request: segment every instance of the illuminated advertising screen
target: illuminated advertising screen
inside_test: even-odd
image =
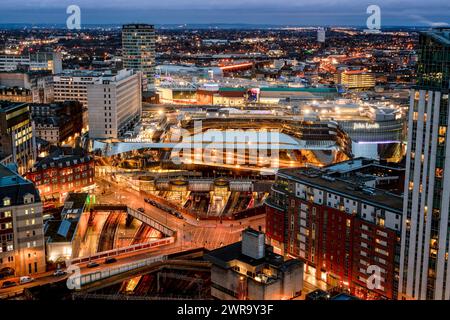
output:
[[[258,88],[250,88],[252,89],[248,89],[247,94],[247,100],[250,102],[254,102],[258,101],[259,97],[260,89]]]

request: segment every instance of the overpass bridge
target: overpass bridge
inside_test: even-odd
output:
[[[87,292],[93,289],[97,290],[110,285],[121,282],[131,276],[137,276],[146,273],[159,270],[169,266],[174,269],[185,270],[205,270],[209,267],[209,263],[205,261],[192,261],[186,259],[194,259],[202,256],[204,248],[196,248],[178,252],[175,250],[166,254],[161,254],[157,252],[147,257],[120,262],[114,265],[106,266],[99,270],[90,270],[84,268],[77,273],[71,275],[67,280],[68,287],[78,291],[83,290]]]
[[[176,231],[164,224],[153,218],[149,216],[144,213],[129,207],[127,205],[117,204],[95,204],[89,207],[95,211],[118,211],[125,212],[134,218],[161,232],[163,234],[169,237],[176,237]]]

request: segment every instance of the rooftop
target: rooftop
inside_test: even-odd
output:
[[[39,170],[46,169],[50,167],[61,166],[70,166],[79,163],[88,162],[92,159],[91,156],[85,154],[81,148],[76,149],[68,148],[61,148],[53,149],[49,155],[38,162],[34,165],[33,170]]]
[[[66,199],[64,203],[64,207],[61,216],[64,218],[61,220],[51,220],[47,221],[44,227],[44,232],[48,242],[70,242],[73,238],[77,229],[78,223],[81,215],[84,211],[84,208],[88,197],[88,193],[70,193]]]
[[[154,28],[154,25],[149,24],[137,23],[135,24],[125,24],[121,27],[124,29],[147,28]]]
[[[281,91],[302,92],[315,92],[328,93],[332,93],[337,92],[337,88],[333,87],[334,88],[326,87],[263,87],[259,89],[262,91]]]
[[[241,241],[213,250],[204,256],[213,263],[225,268],[229,268],[228,264],[235,260],[237,260],[252,266],[257,266],[261,265],[268,264],[272,265],[276,267],[280,267],[284,261],[282,256],[274,253],[266,248],[266,252],[264,257],[260,259],[255,259],[242,254],[242,242]]]
[[[15,87],[0,86],[0,94],[7,95],[24,95],[31,94],[31,90],[29,89],[24,88],[15,86]]]
[[[0,164],[0,199],[7,198],[11,198],[11,205],[19,205],[23,204],[24,199],[23,198],[26,194],[30,194],[34,195],[35,202],[40,202],[40,198],[39,193],[32,183],[21,176],[17,173],[12,170],[8,167]]]
[[[64,205],[64,207],[62,211],[62,215],[71,215],[75,214],[77,215],[83,213],[84,208],[88,197],[88,193],[69,193],[69,194],[65,200]]]
[[[66,219],[64,220],[50,220],[45,223],[44,228],[44,233],[46,238],[47,238],[46,242],[68,242],[72,241],[73,236],[75,233],[76,228],[78,223],[78,219]]]
[[[28,105],[27,103],[17,102],[13,102],[5,100],[0,100],[0,112],[7,112],[12,110],[18,107],[26,106]]]
[[[450,44],[450,28],[446,27],[441,27],[443,28],[435,28],[429,31],[424,31],[423,33],[433,38],[439,42],[445,45],[445,46],[449,46]]]
[[[334,194],[338,194],[355,200],[362,200],[368,203],[371,203],[379,207],[385,208],[387,210],[402,213],[403,207],[403,198],[400,196],[384,190],[366,187],[362,187],[353,179],[334,178],[329,175],[326,170],[323,170],[311,168],[288,168],[278,170],[278,176],[288,178],[313,187],[318,187]]]
[[[341,293],[337,295],[329,299],[331,300],[359,300],[358,298],[349,294],[345,293]]]
[[[267,266],[269,265],[277,269],[282,269],[287,268],[293,264],[301,263],[300,261],[295,259],[288,260],[284,260],[283,256],[280,255],[273,252],[271,246],[265,245],[265,254],[263,258],[259,259],[255,259],[246,255],[242,254],[242,241],[240,241],[214,250],[213,250],[206,254],[205,255],[205,259],[210,261],[214,264],[226,269],[231,268],[232,266],[232,262],[236,260],[254,267],[263,266]]]
[[[324,167],[323,169],[330,173],[338,173],[340,174],[362,169],[362,168],[371,166],[378,167],[382,167],[387,169],[404,171],[405,169],[394,164],[383,163],[376,160],[362,157],[358,157],[350,160],[344,161]]]
[[[105,75],[108,76],[112,76],[113,74],[109,71],[103,72],[105,71],[94,70],[90,70],[70,69],[66,69],[61,73],[54,76],[67,77],[100,77]]]

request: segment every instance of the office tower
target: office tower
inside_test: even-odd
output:
[[[319,27],[317,30],[317,42],[321,43],[325,43],[325,29],[323,27]]]
[[[141,71],[143,74],[143,84],[144,90],[153,89],[154,87],[155,61],[155,43],[156,39],[154,26],[146,24],[128,24],[123,26],[122,31],[122,44],[123,66],[127,69],[133,69],[136,71]]]
[[[142,109],[142,90],[141,73],[124,69],[119,71],[117,75],[113,76],[105,76],[98,79],[87,87],[88,105],[89,133],[90,138],[97,139],[118,138],[122,136],[126,131],[134,129],[134,125],[140,120]]]
[[[450,29],[441,28],[421,33],[419,41],[419,55],[417,73],[417,85],[411,90],[408,129],[408,148],[403,209],[403,221],[399,292],[399,299],[450,299],[450,266],[448,258],[449,247],[450,161],[449,132],[448,128],[449,102],[450,44]]]
[[[98,71],[82,70],[65,70],[63,73],[53,76],[54,96],[54,102],[61,102],[68,101],[72,100],[81,102],[85,108],[87,105],[87,85],[94,83],[96,79],[100,78],[104,73]]]
[[[21,175],[31,168],[36,158],[36,146],[33,126],[30,113],[29,106],[27,103],[16,103],[5,101],[0,101],[0,162],[4,164],[7,163],[15,163],[18,167],[18,171]]]
[[[104,74],[111,75],[110,71],[103,73],[103,72],[87,70],[65,70],[63,73],[53,76],[53,93],[55,102],[74,101],[80,101],[83,105],[83,128],[87,130],[88,126],[87,99],[87,85],[92,84]]]
[[[41,272],[45,272],[45,254],[42,209],[42,205],[39,194],[33,183],[23,178],[11,168],[0,164],[0,270],[6,271],[11,275],[21,276]]]

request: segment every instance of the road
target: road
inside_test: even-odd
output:
[[[190,216],[185,215],[183,220],[176,218],[165,211],[146,203],[143,196],[139,192],[129,188],[123,184],[101,179],[97,179],[97,193],[96,195],[97,203],[118,204],[125,204],[133,209],[144,208],[146,215],[166,225],[170,228],[177,231],[177,239],[174,246],[187,247],[204,247],[208,249],[214,249],[240,240],[241,231],[247,227],[250,226],[256,229],[260,226],[264,229],[265,225],[265,216],[259,216],[238,221],[224,221],[221,223],[215,220],[197,220]]]
[[[36,286],[51,283],[65,278],[68,276],[53,276],[53,271],[47,272],[33,275],[34,281],[26,284],[20,285],[19,282],[19,277],[9,278],[6,280],[15,282],[19,285],[13,287],[2,289],[0,287],[0,300],[17,295],[21,294],[25,288],[28,288]]]
[[[105,270],[106,269],[122,265],[126,265],[137,261],[156,256],[174,253],[181,251],[181,248],[173,245],[167,245],[162,247],[152,248],[136,252],[125,253],[120,255],[115,256],[117,262],[109,264],[104,264],[105,258],[94,259],[90,261],[98,262],[99,266],[92,268],[87,267],[88,262],[77,264],[80,269],[80,273],[81,275]],[[36,274],[33,275],[34,281],[26,284],[20,285],[19,282],[19,277],[9,278],[6,280],[15,282],[19,285],[10,288],[0,289],[0,299],[4,299],[22,294],[24,289],[67,279],[69,275],[59,276],[53,276],[53,271]]]
[[[265,217],[261,216],[240,220],[239,222],[233,221],[212,221],[198,220],[189,216],[185,216],[183,220],[177,218],[162,210],[148,204],[144,201],[144,197],[138,192],[127,187],[114,182],[101,179],[97,179],[97,184],[96,195],[97,203],[114,204],[125,204],[130,207],[137,209],[142,207],[148,216],[166,225],[177,232],[176,240],[173,244],[118,256],[115,264],[103,265],[104,258],[97,261],[101,264],[95,268],[87,268],[85,263],[79,265],[81,269],[81,274],[98,271],[115,265],[126,264],[138,260],[158,255],[173,253],[193,248],[204,247],[211,250],[240,240],[242,230],[249,226],[257,229],[260,225],[264,230],[265,222]],[[50,283],[65,278],[52,276],[52,272],[48,272],[34,275],[35,281],[27,284],[4,289],[0,289],[0,299],[22,293],[24,288]],[[96,231],[103,230],[105,219],[104,217],[99,224],[94,227]],[[90,237],[88,247],[97,245],[94,237]],[[18,282],[19,278],[7,279],[10,280]]]

